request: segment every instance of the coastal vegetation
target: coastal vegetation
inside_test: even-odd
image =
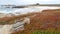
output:
[[[5,17],[0,19],[0,23],[3,23],[1,24],[5,23],[6,25],[6,23],[11,24],[13,24],[15,20],[19,20],[25,17],[29,17],[30,19],[30,24],[28,25],[29,24],[25,24],[24,28],[26,29],[22,31],[15,32],[12,34],[60,34],[60,9],[56,9],[54,10],[44,10],[41,12],[34,12],[26,14],[15,16],[9,17]]]
[[[30,24],[29,25],[25,25],[25,30],[18,32],[18,33],[22,34],[20,33],[25,34],[60,34],[60,9],[57,9],[53,10],[44,10],[40,13],[39,13],[32,17],[31,15],[30,20]]]

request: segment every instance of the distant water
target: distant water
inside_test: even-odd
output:
[[[9,13],[14,11],[15,10],[17,9],[15,8],[16,9],[8,8],[0,8],[0,13]]]
[[[41,11],[45,9],[58,9],[60,7],[54,7],[42,6],[36,6],[38,7],[34,7],[22,8],[8,8],[0,7],[0,13],[14,13],[15,15],[15,12],[18,12],[22,14],[30,12],[34,12]]]

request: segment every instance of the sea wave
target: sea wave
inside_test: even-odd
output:
[[[41,13],[42,10],[53,9],[60,9],[60,7],[54,7],[42,6],[36,6],[34,7],[23,8],[12,8],[14,9],[10,8],[0,8],[0,13],[9,13],[18,14],[16,13],[25,14],[31,12],[36,12],[40,11]]]

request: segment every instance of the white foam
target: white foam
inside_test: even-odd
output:
[[[10,11],[5,11],[7,10],[1,11],[0,12],[0,13],[4,13],[8,14],[11,13],[15,15],[19,15],[28,13],[33,12],[40,12],[38,11],[42,12],[42,10],[54,9],[60,9],[60,7],[56,7],[46,6],[30,6],[32,7],[22,8],[17,9],[13,9]]]

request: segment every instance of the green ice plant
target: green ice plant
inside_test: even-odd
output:
[[[35,34],[60,34],[60,32],[56,31],[52,31],[52,32],[47,30],[43,31],[39,30],[37,30],[30,33]]]
[[[0,22],[0,25],[4,25],[8,23],[6,22]]]

